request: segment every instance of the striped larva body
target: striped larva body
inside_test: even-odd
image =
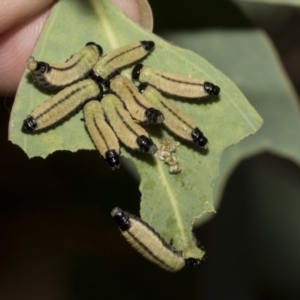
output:
[[[148,83],[165,94],[181,98],[187,98],[194,99],[201,98],[218,95],[220,92],[220,88],[213,84],[200,79],[183,76],[163,71],[159,69],[141,64],[137,64],[133,69],[132,73],[132,77],[136,80],[138,80],[143,83]]]
[[[138,150],[152,154],[156,153],[157,147],[149,137],[147,132],[138,124],[132,119],[130,115],[124,107],[121,101],[118,97],[113,94],[104,94],[101,103],[103,109],[105,113],[106,118],[116,134],[119,140],[125,145],[129,148],[134,150]]]
[[[111,214],[115,220],[122,234],[132,247],[142,254],[146,258],[159,266],[165,270],[172,272],[180,271],[186,264],[194,266],[198,266],[200,263],[200,259],[190,258],[185,259],[180,251],[178,251],[164,240],[162,238],[153,228],[139,218],[133,215],[123,211],[117,207],[112,210]]]
[[[40,61],[36,61],[31,55],[27,60],[27,67],[31,72],[34,80],[36,84],[44,88],[49,89],[61,89],[74,83],[86,77],[92,69],[92,68],[96,63],[102,53],[102,48],[98,45],[92,42],[88,42],[86,46],[64,63],[58,64],[50,64]]]
[[[163,122],[164,118],[163,114],[152,105],[143,95],[139,93],[138,89],[132,81],[126,77],[121,75],[117,75],[111,79],[107,84],[112,92],[116,94],[123,103],[133,118],[140,122],[148,124],[160,124]]]
[[[154,42],[150,41],[140,41],[138,42],[131,43],[117,49],[113,50],[104,56],[100,58],[93,68],[93,72],[91,74],[94,80],[99,81],[97,82],[102,82],[107,79],[115,72],[136,62],[142,59],[149,54],[154,47]]]
[[[90,79],[86,79],[78,82],[62,90],[58,93],[43,103],[37,108],[25,119],[23,123],[22,130],[25,133],[32,133],[46,129],[58,123],[64,119],[68,117],[77,111],[88,100],[96,98],[101,93],[101,89],[94,81]]]
[[[202,132],[197,126],[189,117],[184,114],[173,104],[169,101],[165,99],[161,93],[150,85],[144,83],[139,86],[139,90],[142,92],[146,99],[154,105],[158,109],[164,114],[165,118],[163,124],[172,132],[176,135],[185,140],[193,142],[202,147],[206,148],[208,143],[207,139]]]
[[[120,149],[118,140],[115,134],[109,125],[106,123],[103,108],[102,110],[101,103],[97,100],[91,100],[85,104],[83,110],[86,128],[94,144],[101,154],[105,159],[110,167],[114,170],[120,167],[120,161],[119,159]]]

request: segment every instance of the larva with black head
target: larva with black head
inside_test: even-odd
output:
[[[151,103],[164,114],[165,118],[163,125],[176,135],[185,140],[190,141],[195,143],[201,147],[207,148],[208,140],[194,122],[194,121],[184,114],[173,104],[169,101],[165,99],[161,93],[153,87],[146,83],[142,83],[139,87],[140,92],[144,95],[147,100]]]
[[[132,75],[133,79],[138,80],[143,83],[147,83],[153,86],[160,91],[168,95],[173,96],[180,98],[195,99],[204,98],[212,96],[217,96],[220,92],[220,88],[212,83],[196,78],[189,77],[171,73],[152,67],[141,64],[137,64],[132,71]]]
[[[163,239],[151,226],[134,215],[128,213],[117,207],[112,210],[111,215],[115,220],[122,234],[132,247],[136,249],[141,254],[150,261],[156,264],[164,270],[172,272],[177,272],[187,265],[195,267],[201,264],[201,260],[194,258],[184,258],[182,252],[177,250]]]
[[[134,42],[121,47],[117,49],[113,50],[104,56],[100,58],[93,68],[93,70],[91,73],[91,77],[98,82],[102,82],[112,76],[116,72],[121,69],[126,67],[142,59],[148,55],[155,46],[154,42],[150,41],[141,41],[137,42]]]
[[[88,42],[86,46],[64,63],[58,64],[51,64],[41,61],[36,61],[32,55],[27,60],[27,67],[31,72],[33,79],[35,83],[43,88],[48,89],[61,89],[74,83],[86,77],[90,72],[102,54],[102,47],[92,42]]]
[[[163,122],[164,118],[163,114],[152,105],[143,95],[139,93],[138,89],[134,83],[131,80],[124,76],[118,74],[106,82],[106,86],[109,87],[112,92],[116,94],[123,103],[133,118],[142,123],[149,124],[160,124]]]
[[[91,79],[87,79],[78,82],[72,85],[67,87],[59,92],[55,95],[47,100],[38,107],[25,119],[23,123],[22,130],[25,133],[33,133],[47,129],[57,124],[63,120],[67,118],[79,110],[86,101],[97,98],[102,91],[101,87]]]
[[[120,148],[118,140],[114,132],[111,128],[106,122],[104,112],[101,106],[101,103],[97,100],[92,100],[87,102],[84,106],[83,110],[85,123],[86,128],[94,144],[101,154],[105,159],[109,166],[114,170],[120,168]]]
[[[125,108],[124,108],[123,104],[119,98],[113,94],[108,93],[104,93],[101,100],[101,104],[108,122],[114,131],[118,138],[124,145],[133,150],[137,150],[151,154],[155,154],[157,151],[157,147],[150,138],[147,132],[140,125],[135,122]]]

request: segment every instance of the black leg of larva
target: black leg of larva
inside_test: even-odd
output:
[[[186,265],[192,266],[190,267],[196,267],[198,266],[203,262],[199,259],[191,258],[187,258],[185,259]]]
[[[118,75],[120,75],[120,73],[117,69],[117,71],[114,71],[106,80],[105,79],[103,83],[105,87],[110,88],[110,86],[112,79]]]
[[[97,75],[96,75],[94,71],[91,71],[89,75],[89,78],[93,80],[98,84],[100,84],[104,82],[104,80],[101,76]]]

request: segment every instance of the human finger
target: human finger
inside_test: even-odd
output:
[[[24,73],[26,66],[25,62],[32,52],[37,39],[50,13],[50,6],[38,14],[34,16],[10,30],[0,36],[0,94],[6,97],[14,95],[22,75]]]
[[[31,17],[22,23],[12,28],[0,36],[0,95],[7,96],[12,96],[15,94],[17,87],[26,67],[25,61],[32,53],[37,40],[48,17],[52,7],[52,5],[50,5],[37,14]],[[137,23],[143,22],[141,16],[141,11],[138,1],[147,2],[146,0],[112,0],[115,4],[121,8],[127,16]],[[24,8],[25,12],[23,14],[17,14],[19,19],[21,19],[29,16],[28,12],[29,8]],[[41,2],[45,3],[47,1],[50,3],[54,0],[42,0]],[[32,0],[30,1],[22,1],[25,2],[38,2],[38,0]],[[17,2],[21,2],[21,0],[16,0]],[[11,22],[9,26],[14,25]],[[11,11],[12,7],[8,10]]]
[[[31,18],[33,16],[43,10],[55,0],[29,0],[31,1],[25,0],[0,0],[0,11],[4,13],[0,13],[0,34]]]

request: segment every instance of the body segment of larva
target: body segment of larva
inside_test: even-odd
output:
[[[95,65],[91,74],[92,78],[97,81],[101,82],[107,79],[115,72],[136,62],[142,59],[149,54],[154,47],[155,46],[154,42],[150,41],[141,41],[137,42],[131,43],[117,49],[113,50],[101,58],[99,60]]]
[[[132,81],[126,77],[121,75],[117,75],[111,79],[108,84],[111,91],[117,95],[121,100],[133,118],[140,122],[148,124],[160,124],[163,122],[164,118],[163,114],[152,105],[143,95],[139,93],[138,89]]]
[[[120,161],[119,159],[120,149],[118,140],[114,132],[111,128],[106,122],[104,112],[101,106],[101,103],[97,100],[91,100],[85,104],[83,110],[86,128],[94,144],[101,154],[105,159],[110,167],[114,170],[120,167]]]
[[[119,140],[125,145],[129,148],[134,150],[138,150],[152,154],[157,153],[157,147],[149,137],[147,132],[138,124],[132,119],[130,115],[124,107],[121,101],[118,97],[113,94],[105,94],[100,102],[105,113],[106,118],[116,134]]]
[[[153,228],[139,218],[133,215],[123,211],[117,207],[112,210],[111,214],[115,220],[122,234],[132,247],[134,248],[146,258],[159,266],[165,270],[172,272],[180,271],[186,264],[197,266],[201,263],[199,259],[189,258],[185,259],[180,251],[178,251],[164,240],[162,238]]]
[[[27,60],[27,68],[31,71],[33,79],[37,85],[47,89],[61,89],[74,83],[86,77],[89,73],[98,60],[100,55],[102,54],[102,48],[98,45],[92,42],[88,42],[86,46],[64,63],[58,64],[50,64],[40,61],[36,61],[31,55]]]
[[[166,94],[177,97],[182,98],[187,98],[194,99],[201,98],[218,95],[220,92],[220,88],[212,83],[196,78],[188,77],[175,74],[163,71],[159,69],[141,64],[137,64],[133,69],[132,73],[132,77],[136,80],[138,80],[143,83],[148,83],[153,86],[157,89]]]
[[[78,82],[64,89],[43,103],[37,108],[25,119],[23,123],[22,130],[25,133],[32,133],[46,129],[58,123],[64,119],[68,117],[74,113],[87,101],[91,99],[97,98],[101,92],[101,88],[91,79],[87,79]]]
[[[185,140],[193,142],[202,147],[207,147],[208,141],[201,131],[193,121],[189,117],[184,114],[174,105],[170,101],[166,100],[160,92],[153,87],[148,84],[143,83],[139,87],[140,92],[142,92],[146,99],[154,105],[158,109],[164,114],[165,118],[163,124],[172,132],[176,135]]]

